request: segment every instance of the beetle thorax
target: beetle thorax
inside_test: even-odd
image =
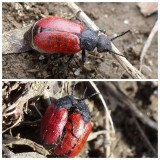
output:
[[[57,107],[65,107],[66,109],[70,109],[73,105],[73,100],[72,96],[65,96],[65,97],[58,99],[55,103]]]
[[[83,33],[79,35],[79,37],[81,44],[81,49],[84,50],[92,51],[96,48],[98,41],[99,37],[98,36],[98,31],[94,31],[88,28],[86,29],[82,32]]]
[[[85,122],[89,122],[90,120],[90,114],[88,108],[88,107],[83,100],[77,99],[75,97],[71,96],[65,96],[65,97],[58,99],[55,103],[57,107],[63,107],[67,109],[69,109],[70,112],[77,112],[81,114]]]

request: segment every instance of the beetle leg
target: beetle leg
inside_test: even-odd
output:
[[[75,81],[74,81],[72,85],[71,96],[75,95],[74,94],[76,84]]]
[[[110,50],[108,50],[109,53],[121,56],[126,58],[127,60],[127,57],[123,55]]]
[[[80,66],[76,60],[75,58],[74,61],[77,67],[80,68]]]
[[[86,60],[86,57],[85,50],[82,50],[82,63],[84,64]]]
[[[69,64],[72,60],[74,56],[74,55],[75,54],[71,55],[67,61],[68,62],[64,62],[66,63],[62,66],[61,67],[59,70],[59,72],[55,75],[60,75],[64,73],[67,68]]]
[[[62,70],[63,73],[67,68],[69,64],[72,60],[74,56],[74,54],[72,54],[67,61],[64,66]]]
[[[60,58],[64,57],[65,55],[63,53],[62,55],[58,55],[60,56],[54,58],[54,61],[59,59]]]
[[[72,54],[69,58],[65,64],[66,65],[68,65],[72,60],[74,56],[74,54]]]

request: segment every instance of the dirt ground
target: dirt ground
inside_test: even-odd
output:
[[[7,79],[16,78],[24,79],[47,78],[63,78],[88,79],[119,78],[131,78],[115,59],[108,53],[97,54],[95,55],[101,58],[96,58],[87,54],[87,63],[83,66],[81,62],[81,54],[76,54],[76,58],[70,65],[65,74],[61,74],[59,70],[64,64],[68,57],[66,56],[63,58],[56,59],[57,56],[43,55],[32,50],[33,51],[17,54],[3,55],[3,78]],[[145,43],[157,19],[157,13],[150,16],[146,17],[141,14],[139,9],[136,5],[136,3],[76,3],[101,29],[106,30],[106,34],[112,37],[129,29],[131,30],[131,33],[117,39],[114,43],[119,50],[124,53],[125,57],[127,55],[129,62],[137,68],[139,68],[139,60],[140,54]],[[31,24],[45,16],[52,15],[57,15],[75,21],[75,18],[71,11],[62,3],[3,3],[2,7],[3,21],[3,32],[6,32],[16,28],[21,28],[27,25]],[[144,62],[144,66],[142,70],[143,74],[148,78],[158,78],[158,45],[157,47],[158,40],[156,35],[153,40],[151,45],[145,57]],[[96,53],[91,53],[94,55]]]
[[[104,106],[98,95],[95,96],[85,101],[89,108],[91,115],[91,120],[93,124],[93,129],[87,142],[80,153],[77,157],[95,158],[110,157],[126,158],[131,157],[138,158],[157,157],[158,147],[158,132],[157,128],[158,120],[158,89],[157,82],[95,82],[96,85],[108,106],[115,131],[115,134],[109,122],[109,116],[104,108]],[[58,99],[68,94],[67,93],[67,83],[62,84],[62,82],[35,82],[3,82],[3,132],[3,157],[9,157],[7,156],[24,158],[35,157],[40,157],[44,154],[44,150],[38,146],[35,148],[35,143],[41,145],[42,143],[39,136],[40,122],[41,118],[39,112],[43,115],[46,109],[48,101],[48,96],[52,102],[54,98]],[[86,96],[96,92],[95,91],[89,82],[79,82],[75,88],[74,95],[77,97],[82,97],[87,86]],[[51,154],[46,157],[53,157]],[[36,151],[37,155],[33,155]],[[69,87],[69,94],[71,90]],[[136,112],[132,109],[135,108]]]

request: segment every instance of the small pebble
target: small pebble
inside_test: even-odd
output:
[[[124,23],[125,24],[129,24],[129,20],[124,20],[123,24]]]
[[[39,58],[39,60],[44,60],[45,59],[44,55],[40,55]]]
[[[79,74],[80,76],[80,69],[78,69],[73,73],[78,76]]]

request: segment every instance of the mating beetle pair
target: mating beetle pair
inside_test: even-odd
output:
[[[85,104],[84,100],[89,98],[93,96],[98,93],[95,93],[88,97],[82,99],[78,99],[73,96],[73,91],[72,89],[72,94],[59,99],[50,105],[48,107],[42,119],[41,124],[40,133],[40,137],[43,143],[55,156],[60,157],[74,157],[80,152],[84,145],[92,129],[92,127],[90,115],[88,108],[89,107]]]
[[[31,36],[30,43],[31,47],[35,50],[42,53],[55,54],[55,53],[66,54],[71,55],[66,63],[67,64],[71,61],[76,53],[82,50],[82,62],[84,63],[86,58],[85,57],[85,51],[92,51],[96,48],[99,53],[106,52],[122,56],[124,56],[117,53],[116,53],[112,50],[111,41],[125,34],[130,31],[128,31],[123,33],[111,39],[108,39],[105,34],[100,34],[99,35],[100,31],[94,31],[88,28],[84,29],[83,25],[79,23],[73,22],[60,17],[54,16],[50,16],[40,20],[34,24],[30,31],[30,38]]]

